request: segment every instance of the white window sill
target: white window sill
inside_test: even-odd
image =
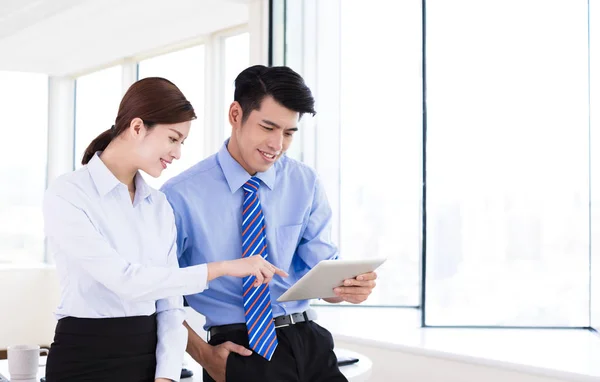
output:
[[[338,341],[451,360],[507,369],[542,376],[567,379],[575,381],[600,381],[600,335],[586,330],[568,329],[512,329],[420,328],[420,313],[417,309],[315,306],[318,316],[318,323],[330,330]]]

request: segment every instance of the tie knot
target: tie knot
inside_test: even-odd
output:
[[[243,186],[243,188],[246,192],[253,193],[257,192],[260,186],[259,179],[255,177],[252,177],[251,179],[246,182]]]

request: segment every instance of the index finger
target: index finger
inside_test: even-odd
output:
[[[284,271],[274,266],[275,272],[273,273],[275,273],[282,277],[286,277],[290,276]]]

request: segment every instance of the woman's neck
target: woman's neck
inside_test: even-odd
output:
[[[137,168],[131,164],[131,157],[129,154],[130,151],[126,149],[119,144],[120,142],[113,141],[108,146],[101,154],[100,157],[103,162],[106,166],[120,182],[126,185],[130,192],[135,192],[135,176],[137,172]]]

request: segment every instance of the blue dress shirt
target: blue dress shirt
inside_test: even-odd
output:
[[[200,292],[207,287],[207,265],[180,269],[177,263],[176,232],[172,210],[164,195],[148,186],[139,173],[135,176],[136,191],[133,204],[126,185],[120,182],[104,164],[97,153],[86,166],[58,178],[46,191],[43,210],[48,249],[54,257],[62,291],[56,317],[100,318],[137,316],[157,314],[158,335],[156,376],[179,381],[188,332],[182,324],[185,317],[181,295]]]
[[[259,196],[265,220],[268,253],[270,262],[289,273],[287,279],[276,275],[270,283],[273,317],[301,312],[308,308],[308,301],[279,303],[275,300],[321,260],[336,258],[338,250],[331,240],[331,223],[332,213],[323,188],[313,170],[305,165],[283,155],[267,172],[255,174],[262,183],[259,189]],[[173,208],[177,227],[177,243],[180,266],[185,267],[208,262],[239,259],[242,255],[241,225],[243,194],[242,185],[252,177],[229,153],[225,143],[219,152],[168,181],[162,188]],[[205,329],[214,326],[245,322],[242,293],[242,279],[230,277],[222,277],[210,282],[210,288],[201,293],[186,296],[187,304],[206,317]]]

